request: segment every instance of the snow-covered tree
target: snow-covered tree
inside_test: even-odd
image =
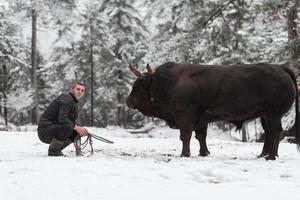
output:
[[[287,52],[286,47],[287,40],[286,23],[286,14],[287,6],[289,1],[276,1],[272,0],[264,1],[259,0],[255,1],[232,0],[228,1],[223,0],[215,1],[210,0],[208,1],[199,0],[195,1],[186,1],[179,0],[175,1],[153,1],[149,10],[148,19],[155,21],[157,18],[164,19],[157,22],[157,34],[154,35],[147,58],[154,62],[158,60],[162,63],[166,61],[201,63],[208,63],[221,64],[232,63],[279,62],[286,61],[286,56]]]
[[[31,13],[32,3],[36,1],[37,25],[37,78],[40,109],[42,110],[61,92],[67,89],[70,83],[77,79],[84,82],[86,86],[86,94],[81,103],[82,107],[79,120],[84,125],[106,126],[111,124],[125,126],[139,126],[149,119],[135,111],[128,110],[125,105],[125,99],[129,92],[132,83],[135,77],[130,73],[127,67],[129,63],[137,64],[142,72],[147,62],[154,68],[167,61],[194,63],[224,64],[265,62],[276,63],[288,62],[289,51],[298,49],[298,37],[290,38],[287,31],[297,33],[297,15],[300,9],[295,9],[294,18],[289,23],[295,25],[288,30],[288,11],[299,1],[281,0],[255,0],[251,1],[239,0],[170,0],[166,1],[150,0],[88,0],[84,1],[66,0],[45,1],[41,0],[23,1],[15,1],[3,0],[0,10],[0,39],[1,105],[0,113],[4,116],[4,107],[9,108],[7,118],[11,121],[17,121],[21,123],[30,122],[30,114],[29,110],[33,108],[33,94],[30,62],[31,28]],[[18,98],[24,99],[20,105],[15,102]]]
[[[0,15],[2,15],[0,23],[0,64],[1,84],[0,88],[1,90],[0,97],[1,105],[7,124],[7,121],[15,122],[19,124],[18,121],[20,115],[28,116],[28,110],[31,106],[32,101],[31,100],[30,77],[30,67],[28,63],[29,51],[29,47],[22,40],[22,34],[20,22],[16,16],[11,12],[9,10],[10,7],[7,5],[0,8]],[[28,123],[27,119],[25,123]]]
[[[109,24],[109,42],[110,40],[109,48],[113,54],[108,61],[111,67],[107,67],[104,72],[107,76],[105,85],[109,88],[113,88],[113,101],[115,102],[116,116],[116,121],[117,125],[126,125],[125,118],[126,120],[125,111],[125,99],[129,92],[129,87],[128,85],[131,81],[132,77],[127,67],[129,63],[138,63],[145,54],[147,49],[146,42],[147,30],[145,26],[143,25],[139,11],[133,6],[133,1],[127,0],[116,0],[112,1],[106,0],[103,3],[104,11],[108,18]]]

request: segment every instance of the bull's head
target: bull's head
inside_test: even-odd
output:
[[[133,109],[137,109],[141,112],[146,115],[150,115],[150,114],[152,110],[152,105],[150,91],[150,87],[152,82],[153,76],[153,72],[148,63],[147,67],[147,71],[146,73],[142,73],[132,65],[130,63],[129,68],[130,70],[137,78],[134,83],[132,87],[132,90],[127,99],[126,103],[128,107]]]

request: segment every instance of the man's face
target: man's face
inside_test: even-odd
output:
[[[81,85],[77,84],[71,89],[71,93],[73,94],[77,101],[81,100],[80,99],[84,94],[85,87]]]

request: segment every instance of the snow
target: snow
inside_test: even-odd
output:
[[[0,198],[5,200],[66,199],[78,200],[83,199],[87,200],[152,199],[211,199],[220,199],[225,200],[240,199],[247,200],[260,199],[269,200],[277,199],[294,200],[299,199],[300,177],[300,156],[294,144],[280,143],[279,158],[275,161],[268,161],[256,158],[262,148],[263,143],[244,143],[238,142],[214,129],[209,129],[208,146],[212,154],[208,157],[198,157],[198,141],[193,137],[191,143],[192,158],[180,158],[181,144],[178,131],[165,128],[153,129],[150,134],[129,134],[126,130],[114,127],[103,129],[89,128],[89,130],[114,141],[113,145],[94,140],[94,146],[95,152],[93,156],[88,156],[90,152],[86,148],[84,157],[76,157],[72,145],[63,151],[68,157],[47,157],[47,146],[39,141],[35,131],[30,127],[27,132],[0,132]]]

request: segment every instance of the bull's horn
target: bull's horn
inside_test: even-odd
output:
[[[144,75],[131,64],[129,64],[129,67],[130,71],[140,79],[144,79]]]
[[[149,74],[150,72],[152,75],[153,71],[150,66],[149,63],[148,63],[146,67]]]

